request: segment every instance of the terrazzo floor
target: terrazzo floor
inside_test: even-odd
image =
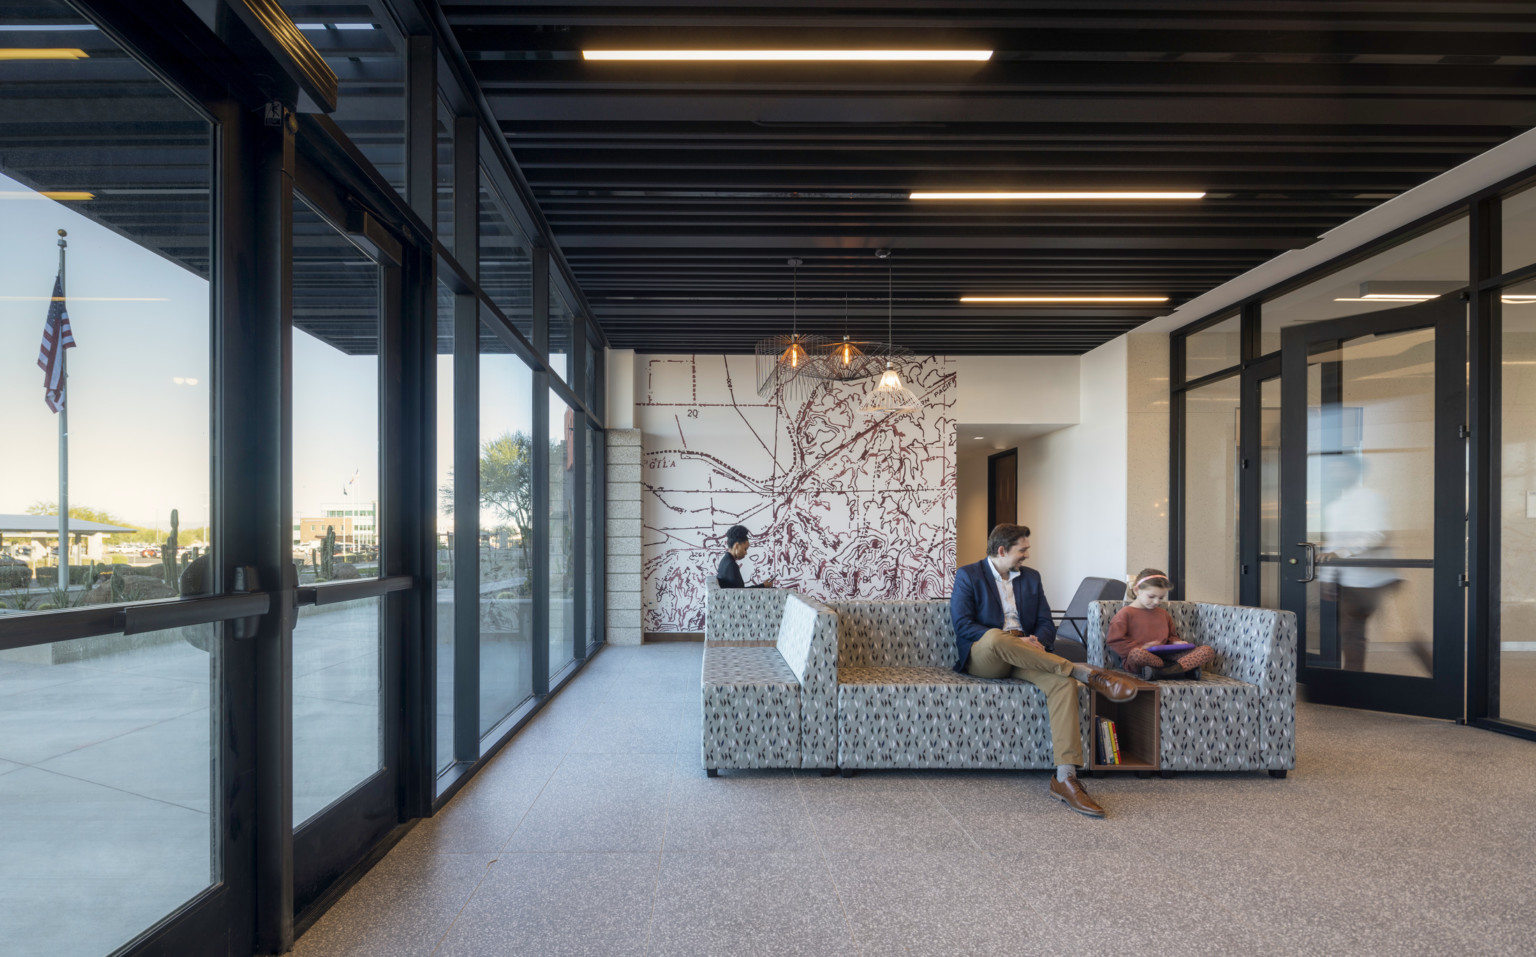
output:
[[[1101,822],[1077,816],[1046,797],[1046,772],[867,772],[847,780],[791,771],[728,772],[709,780],[699,765],[698,644],[606,648],[436,817],[422,822],[296,943],[297,957],[454,955],[734,955],[1329,954],[1528,954],[1536,952],[1536,743],[1436,721],[1302,704],[1298,714],[1299,767],[1283,782],[1261,774],[1182,774],[1172,779],[1098,778],[1086,782],[1111,815]]]

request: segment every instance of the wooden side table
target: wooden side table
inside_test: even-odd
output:
[[[1113,702],[1096,692],[1091,692],[1089,711],[1092,746],[1086,770],[1093,771],[1127,770],[1146,773],[1158,770],[1160,765],[1160,687],[1155,683],[1134,679],[1140,689],[1136,697],[1121,703]],[[1100,717],[1114,721],[1121,748],[1121,764],[1107,764],[1100,760],[1098,721]]]

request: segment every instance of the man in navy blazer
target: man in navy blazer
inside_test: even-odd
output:
[[[951,614],[959,655],[956,671],[986,678],[1015,678],[1033,683],[1046,693],[1057,773],[1050,785],[1050,794],[1080,813],[1103,818],[1104,810],[1090,797],[1075,776],[1076,767],[1083,763],[1077,689],[1080,680],[1114,702],[1134,698],[1139,686],[1127,675],[1071,661],[1051,653],[1055,640],[1055,629],[1038,572],[1023,565],[1029,551],[1030,530],[1025,525],[999,524],[989,533],[986,559],[958,568],[951,597]]]

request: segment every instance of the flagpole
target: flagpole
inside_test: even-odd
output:
[[[58,506],[59,510],[58,581],[65,607],[69,605],[68,500],[68,433],[67,350],[63,348],[61,330],[57,335],[55,346],[60,367],[59,383],[64,400],[58,413],[59,435],[59,485]],[[60,296],[64,297],[67,238],[67,230],[58,229]]]

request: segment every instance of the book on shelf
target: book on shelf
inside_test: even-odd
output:
[[[1122,753],[1118,735],[1118,728],[1112,720],[1110,723],[1110,734],[1113,751],[1113,763],[1117,765],[1123,763]]]
[[[1114,720],[1100,717],[1098,721],[1098,741],[1101,757],[1100,764],[1119,764],[1119,753]]]

